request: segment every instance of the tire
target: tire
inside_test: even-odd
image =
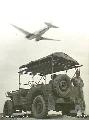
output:
[[[66,115],[69,116],[70,114],[70,110],[69,112],[66,108],[66,110],[62,110],[62,115]]]
[[[37,118],[41,119],[46,117],[48,113],[48,109],[47,104],[44,99],[41,95],[39,95],[33,100],[32,109],[32,115],[36,118]]]
[[[10,117],[13,113],[13,104],[11,100],[7,100],[4,105],[3,114],[4,118],[5,116],[9,116]]]
[[[62,107],[62,115],[68,115],[69,117],[70,113],[70,104],[63,104]]]
[[[75,107],[74,104],[65,104],[63,105],[62,106],[62,115],[67,115],[68,116],[75,117],[77,114],[75,110],[73,113],[72,109],[73,111]]]
[[[77,113],[70,113],[70,111],[66,109],[67,110],[62,110],[62,115],[68,115],[66,116],[76,117],[77,115]]]
[[[62,97],[68,97],[69,93],[70,95],[71,89],[71,82],[69,77],[65,74],[60,74],[54,79],[53,83],[53,87],[54,91],[57,95],[57,96]]]
[[[66,110],[62,110],[62,115],[68,115],[66,116],[76,117],[77,115],[77,113],[70,113],[70,110],[69,112],[66,108]]]

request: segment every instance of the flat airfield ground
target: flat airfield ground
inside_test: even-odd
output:
[[[49,115],[46,119],[38,119],[31,117],[24,117],[26,118],[22,117],[18,117],[16,116],[12,118],[1,117],[0,115],[0,120],[89,120],[89,117],[85,118],[80,118],[68,116],[57,115],[51,114],[53,115]]]

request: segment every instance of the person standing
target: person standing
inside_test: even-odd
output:
[[[84,84],[82,78],[80,76],[80,70],[77,69],[75,73],[75,77],[72,78],[71,81],[73,84],[75,88],[76,86],[79,93],[76,97],[76,104],[80,106],[80,108],[79,106],[82,116],[84,116],[85,106],[85,104],[83,92],[83,88]]]

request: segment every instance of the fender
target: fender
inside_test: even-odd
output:
[[[27,105],[31,110],[32,103],[34,98],[38,95],[42,95],[44,97],[45,101],[49,102],[48,101],[49,94],[51,90],[52,89],[48,86],[50,85],[39,84],[39,85],[33,87],[29,89],[27,96]]]

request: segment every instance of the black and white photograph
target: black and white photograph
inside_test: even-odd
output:
[[[89,120],[89,48],[89,0],[0,0],[0,120],[35,120],[39,119],[48,120]]]

